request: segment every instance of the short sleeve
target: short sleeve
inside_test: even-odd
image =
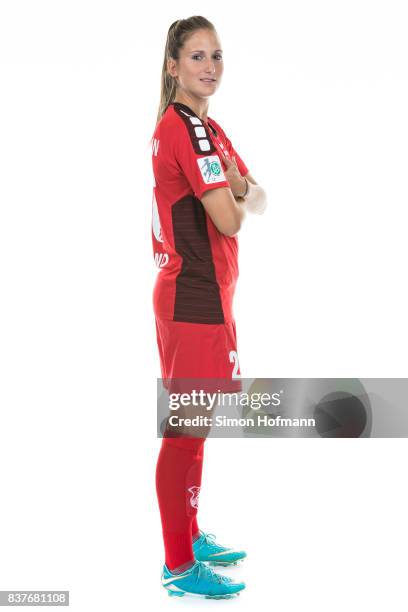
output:
[[[211,189],[231,186],[225,176],[220,158],[208,135],[204,126],[192,123],[191,127],[180,121],[174,144],[174,152],[177,164],[189,183],[196,197],[200,199],[205,192]]]

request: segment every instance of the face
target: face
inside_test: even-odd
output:
[[[168,59],[168,70],[171,75],[176,78],[179,90],[184,90],[187,94],[197,97],[204,98],[213,95],[218,88],[220,84],[223,72],[223,57],[220,42],[216,33],[207,29],[201,29],[194,32],[186,41],[180,52],[179,60]]]

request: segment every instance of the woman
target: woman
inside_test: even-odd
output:
[[[207,115],[209,98],[219,87],[223,71],[222,50],[214,25],[203,17],[195,16],[172,24],[168,32],[162,75],[161,101],[155,130],[152,140],[152,159],[155,182],[153,197],[152,235],[155,261],[160,269],[154,289],[153,301],[162,375],[168,389],[174,389],[176,379],[204,378],[223,383],[222,392],[240,390],[241,386],[232,303],[238,272],[237,258],[238,248],[237,234],[247,211],[262,213],[266,205],[265,191],[256,183],[219,124]],[[165,553],[162,583],[170,595],[182,596],[187,593],[209,597],[232,597],[246,586],[214,572],[205,563],[225,565],[235,564],[246,556],[245,552],[229,549],[217,543],[214,536],[200,530],[197,523],[198,494],[200,490],[205,437],[172,437],[164,435],[157,464],[156,485],[162,524]]]

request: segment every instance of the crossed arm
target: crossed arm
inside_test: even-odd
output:
[[[250,211],[251,201],[257,205],[261,203],[262,213],[266,205],[266,194],[259,185],[256,190],[248,192],[248,199],[234,196],[230,187],[223,187],[216,189],[209,190],[203,194],[201,200],[206,211],[219,231],[227,236],[234,236],[240,230],[246,214],[247,206]],[[253,185],[258,185],[252,176],[249,172],[244,177]],[[259,212],[254,209],[253,212]]]

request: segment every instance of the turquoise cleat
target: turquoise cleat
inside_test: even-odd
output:
[[[196,560],[208,562],[214,566],[219,565],[223,566],[236,565],[238,561],[242,560],[248,555],[243,551],[237,551],[233,549],[229,549],[221,545],[216,542],[214,534],[206,534],[200,530],[201,535],[193,544],[193,550]]]
[[[196,560],[193,566],[186,571],[180,574],[173,574],[164,564],[162,578],[162,586],[167,589],[169,596],[176,596],[181,597],[185,595],[189,595],[211,599],[228,599],[238,595],[241,590],[245,588],[244,582],[234,582],[229,578],[215,572],[204,563]]]

